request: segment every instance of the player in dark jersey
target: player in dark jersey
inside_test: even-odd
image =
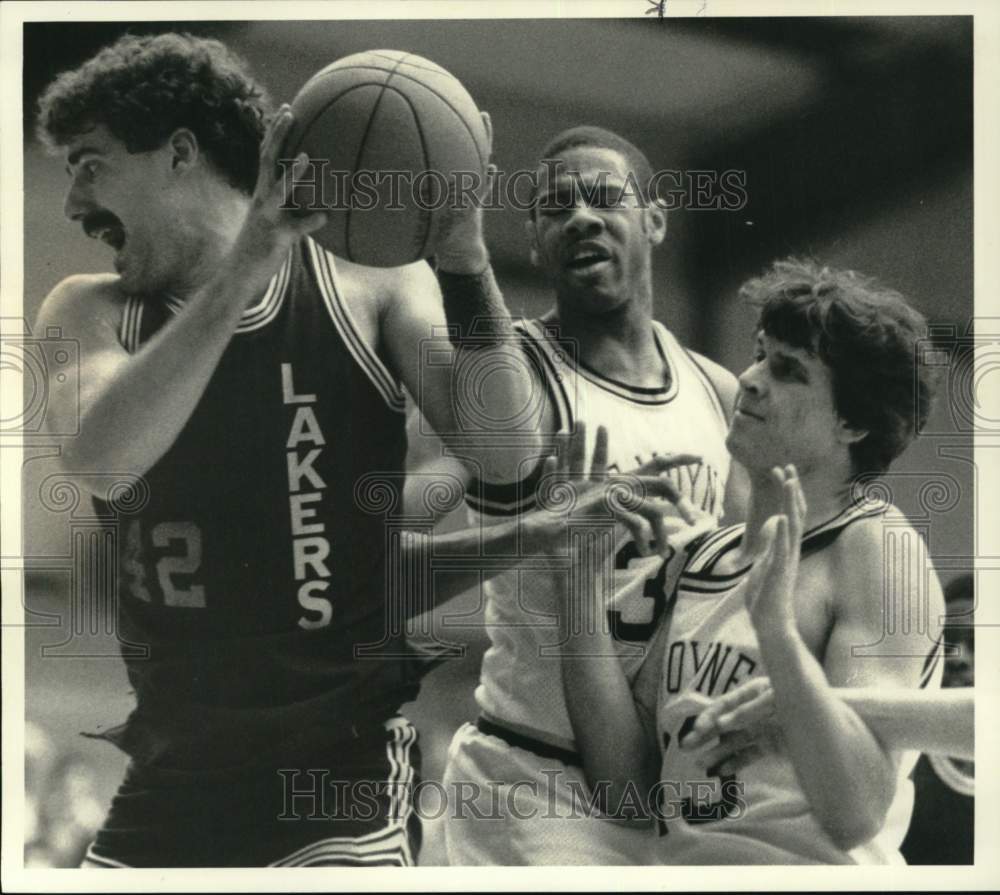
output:
[[[285,202],[307,159],[296,159],[289,179],[279,172],[280,148],[293,120],[288,106],[271,115],[267,97],[240,61],[219,42],[167,33],[153,37],[126,36],[50,86],[40,102],[39,136],[64,154],[70,179],[65,214],[114,250],[115,275],[73,275],[59,284],[43,303],[38,326],[57,326],[80,346],[79,421],[74,394],[53,380],[48,408],[55,432],[80,430],[63,444],[60,464],[66,477],[93,496],[95,507],[117,534],[119,626],[137,706],[124,725],[100,733],[131,755],[129,770],[89,856],[92,866],[203,866],[412,863],[418,839],[408,791],[416,772],[415,731],[397,711],[417,690],[390,583],[384,494],[400,487],[406,446],[402,388],[407,389],[439,432],[475,431],[476,419],[509,419],[531,402],[531,365],[511,365],[510,320],[477,252],[478,212],[457,211],[438,249],[441,288],[426,263],[375,271],[335,259],[309,238],[325,215],[295,214]],[[421,367],[421,344],[448,323],[456,354],[484,360],[503,354],[504,387],[489,392],[490,405],[458,421],[464,390],[452,381],[459,363]],[[520,445],[467,451],[482,474],[508,480],[519,462]],[[491,322],[470,341],[470,321],[486,314]]]
[[[901,850],[910,864],[970,864],[974,863],[975,789],[975,768],[972,749],[963,756],[930,748],[920,758],[914,770],[915,801],[913,817]],[[947,612],[944,636],[948,649],[945,659],[944,684],[946,688],[962,688],[971,694],[974,683],[974,615],[975,599],[972,574],[964,574],[953,579],[944,590]],[[928,721],[942,727],[946,719],[933,718]],[[972,727],[970,710],[968,727]]]
[[[851,482],[884,471],[912,439],[929,410],[930,386],[926,371],[915,366],[924,320],[898,295],[863,277],[792,260],[779,263],[744,290],[761,307],[755,361],[740,377],[740,393],[727,444],[750,473],[751,490],[747,526],[719,530],[692,543],[671,611],[633,693],[613,660],[606,630],[565,628],[564,660],[567,700],[590,785],[607,780],[597,800],[610,814],[637,803],[625,798],[631,790],[639,793],[639,810],[630,818],[646,824],[654,814],[660,836],[649,857],[664,863],[896,862],[908,815],[906,777],[915,758],[885,747],[829,685],[919,688],[940,678],[939,620],[942,604],[937,578],[921,553],[907,546],[920,538],[896,509],[859,500]],[[716,696],[762,673],[767,667],[784,751],[747,764],[737,777],[718,778],[718,767],[706,768],[677,748],[703,706]],[[904,630],[883,627],[889,611],[921,620]],[[563,601],[561,617],[570,619],[572,606]]]

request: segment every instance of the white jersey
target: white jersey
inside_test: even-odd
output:
[[[744,585],[749,567],[725,574],[717,571],[718,560],[741,544],[744,525],[719,530],[696,545],[680,578],[664,652],[656,710],[658,736],[662,751],[659,861],[668,864],[743,864],[846,863],[887,864],[903,862],[898,849],[908,827],[914,793],[909,778],[917,754],[905,754],[896,791],[884,828],[869,842],[848,852],[838,848],[823,830],[797,780],[791,760],[772,751],[731,776],[709,778],[696,753],[681,751],[676,747],[708,701],[765,672],[755,634],[745,603]],[[851,522],[886,512],[885,503],[870,502],[849,508],[831,520],[806,532],[802,542],[802,556],[824,548]],[[927,660],[921,685],[940,684],[940,648],[933,648]]]
[[[727,418],[713,384],[695,360],[661,324],[653,322],[655,340],[669,376],[665,388],[637,388],[608,378],[573,359],[572,347],[559,342],[554,333],[536,320],[523,324],[527,347],[544,373],[564,431],[569,431],[577,419],[587,423],[589,457],[599,424],[609,429],[609,468],[626,473],[660,453],[690,453],[700,455],[704,462],[672,470],[670,476],[681,492],[716,519],[720,518],[730,461],[725,445]],[[491,645],[484,658],[476,699],[484,716],[522,734],[566,750],[574,749],[574,740],[563,694],[556,621],[551,614],[533,608],[533,589],[552,586],[550,576],[526,568],[503,573],[487,585],[486,621]],[[608,620],[629,676],[635,675],[667,601],[664,585],[667,567],[662,557],[641,557],[631,538],[617,545],[613,598]],[[528,510],[534,501],[534,480],[500,489],[474,485],[467,497],[470,507],[484,524]]]

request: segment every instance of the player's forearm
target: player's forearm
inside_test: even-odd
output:
[[[648,740],[613,640],[600,618],[589,617],[587,612],[577,613],[564,606],[560,616],[563,685],[568,713],[587,782],[598,801],[601,810],[613,818],[617,807],[630,804],[636,791],[645,799],[657,782],[659,770],[659,755]],[[617,818],[645,825],[652,821],[649,815],[639,818]]]
[[[68,473],[91,471],[124,472],[141,475],[150,469],[171,447],[192,414],[231,339],[246,304],[267,287],[271,268],[241,252],[224,262],[215,277],[187,300],[183,309],[126,362],[117,366],[104,382],[97,384],[82,382],[80,432],[65,448],[62,462]],[[80,374],[86,379],[87,371],[85,366]]]
[[[910,749],[972,760],[974,756],[974,689],[969,687],[926,690],[863,688],[839,688],[834,691],[867,725],[888,750]]]
[[[773,687],[775,716],[798,780],[817,818],[837,845],[845,849],[853,848],[875,835],[882,825],[895,785],[893,764],[864,722],[828,685],[823,669],[809,651],[797,630],[758,632],[762,653]]]
[[[438,270],[438,280],[451,340],[455,350],[452,389],[454,412],[459,419],[462,433],[507,434],[511,428],[504,421],[514,421],[522,431],[526,425],[541,425],[545,416],[536,413],[531,420],[524,420],[524,409],[539,405],[537,398],[541,386],[537,371],[526,356],[513,326],[513,322],[488,260],[484,259],[484,268],[474,273],[451,273]]]
[[[565,520],[557,514],[535,510],[521,516],[489,526],[477,526],[441,534],[422,534],[407,531],[401,541],[402,567],[408,571],[403,577],[408,616],[419,615],[505,572],[523,567],[526,559],[534,560],[540,572],[555,559],[554,567],[565,565],[556,559],[561,554],[565,556],[566,531]],[[424,594],[420,581],[431,583]]]
[[[399,577],[407,617],[414,617],[429,611],[459,595],[479,586],[505,570],[516,568],[522,560],[515,552],[517,520],[488,527],[473,527],[444,534],[405,532],[401,540],[401,565],[403,572]]]

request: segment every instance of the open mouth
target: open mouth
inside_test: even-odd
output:
[[[570,269],[578,271],[586,271],[595,269],[599,266],[611,260],[611,254],[601,246],[580,246],[575,249],[568,260],[567,265]]]
[[[100,240],[118,252],[123,248],[126,238],[124,227],[118,218],[112,214],[106,213],[96,213],[85,220],[83,225],[85,233],[88,237]]]

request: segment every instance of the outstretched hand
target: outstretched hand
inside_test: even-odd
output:
[[[695,526],[703,527],[709,517],[690,503],[664,473],[676,467],[700,462],[700,456],[683,454],[657,456],[631,473],[621,474],[608,472],[608,433],[604,426],[598,428],[588,469],[586,444],[587,432],[585,423],[578,421],[573,433],[560,436],[558,453],[547,460],[538,487],[539,509],[525,518],[528,548],[540,552],[555,552],[564,541],[563,536],[570,518],[605,518],[625,526],[631,534],[641,555],[662,554],[669,550],[671,539]]]
[[[795,625],[794,598],[806,509],[806,502],[795,467],[790,465],[783,468],[774,467],[772,477],[782,492],[782,512],[768,519],[763,528],[764,548],[747,577],[746,590],[746,602],[753,625],[758,632]]]
[[[733,773],[766,753],[780,749],[780,732],[774,720],[774,701],[773,692],[768,677],[754,677],[713,700],[697,717],[692,729],[679,743],[681,750],[694,752],[704,750],[700,758],[706,769],[722,775]]]

